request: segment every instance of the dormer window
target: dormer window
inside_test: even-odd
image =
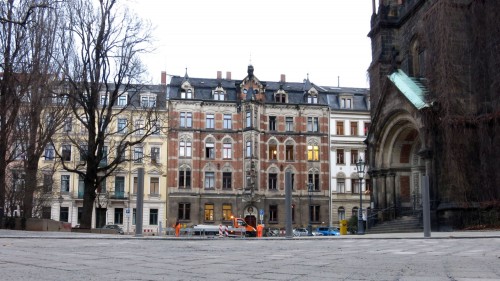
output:
[[[308,95],[308,101],[306,101],[310,104],[317,104],[318,102],[318,100],[317,95],[310,95],[312,94]]]
[[[117,105],[120,106],[126,106],[128,101],[128,97],[127,94],[123,93],[125,94],[121,94],[118,98],[118,100]]]
[[[181,99],[192,99],[193,97],[193,93],[192,89],[188,89],[186,90],[182,89],[181,92]]]
[[[287,95],[285,91],[281,89],[277,91],[274,96],[274,101],[277,103],[286,103]]]
[[[145,94],[141,95],[141,106],[144,107],[155,107],[156,105],[156,95],[150,94]]]
[[[226,94],[224,90],[220,87],[217,87],[213,92],[213,96],[214,100],[220,100],[222,101],[226,99]]]
[[[339,97],[340,108],[343,109],[352,109],[353,107],[353,97],[351,96],[343,96]]]

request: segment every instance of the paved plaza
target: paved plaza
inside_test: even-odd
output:
[[[33,232],[0,230],[0,280],[213,280],[432,280],[500,280],[500,232],[455,232],[433,233],[431,238],[423,238],[423,233],[349,235],[338,237],[311,237],[286,239],[282,238],[213,239],[162,237],[137,237],[125,235],[110,235],[77,233]]]

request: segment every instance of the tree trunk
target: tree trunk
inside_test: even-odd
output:
[[[95,190],[95,188],[93,184],[87,181],[85,181],[84,197],[83,202],[83,206],[82,215],[80,223],[80,228],[86,229],[90,229],[92,225],[92,219],[94,203],[96,195]]]

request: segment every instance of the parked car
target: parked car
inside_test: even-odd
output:
[[[115,230],[117,234],[122,234],[123,236],[124,232],[123,229],[119,226],[115,224],[107,224],[109,225],[105,225],[101,228],[104,229],[110,229]]]
[[[306,228],[295,228],[297,229],[293,229],[293,235],[296,236],[308,236],[308,232]]]
[[[320,233],[321,233],[325,236],[339,236],[340,234],[340,233],[337,228],[323,227],[319,227],[315,230]]]

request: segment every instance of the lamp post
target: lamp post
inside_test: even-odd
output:
[[[357,163],[356,164],[356,168],[358,175],[359,181],[359,187],[360,201],[359,203],[360,205],[358,213],[358,229],[357,234],[362,235],[364,234],[363,212],[362,203],[362,182],[364,177],[365,169],[365,163],[360,157]]]
[[[312,236],[312,201],[313,183],[309,181],[308,186],[309,206],[309,210],[308,215],[309,215],[308,226],[308,236]]]

